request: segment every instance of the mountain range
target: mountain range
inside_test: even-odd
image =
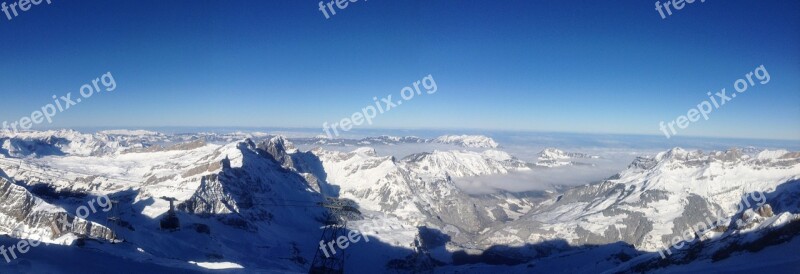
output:
[[[35,248],[0,268],[12,272],[71,272],[69,256],[115,262],[143,271],[205,272],[220,268],[233,272],[307,272],[320,245],[320,236],[331,211],[323,205],[332,201],[358,208],[357,213],[346,217],[350,231],[372,224],[365,233],[375,240],[351,245],[347,250],[346,270],[357,272],[503,272],[522,273],[551,271],[556,264],[566,273],[686,271],[703,268],[706,262],[743,267],[729,262],[758,254],[777,254],[742,268],[765,267],[781,271],[798,268],[800,258],[790,252],[772,252],[796,248],[800,217],[800,152],[755,149],[703,152],[675,148],[652,155],[641,155],[617,174],[590,184],[539,191],[513,192],[503,190],[478,195],[465,192],[455,184],[456,179],[584,166],[603,156],[545,148],[532,163],[513,156],[487,136],[449,135],[433,138],[379,136],[359,139],[293,138],[263,133],[202,133],[168,134],[146,131],[115,130],[89,134],[67,130],[0,135],[0,235],[0,244],[10,245],[21,239],[40,239],[50,245]],[[448,144],[457,149],[422,151],[400,158],[380,153],[373,145]],[[114,210],[77,218],[75,210],[100,195],[114,200]],[[62,216],[78,220],[71,230],[58,232],[50,228]],[[163,229],[161,221],[173,215],[181,222],[175,229]],[[682,235],[698,223],[709,223],[704,229],[693,229],[689,238]],[[308,150],[298,149],[299,145],[316,147]],[[56,255],[66,259],[46,260]]]

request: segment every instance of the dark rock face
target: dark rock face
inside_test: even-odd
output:
[[[291,149],[294,149],[293,145],[287,141],[284,137],[278,136],[270,139],[259,144],[257,148],[266,152],[271,155],[273,159],[280,163],[283,167],[287,168],[295,166],[292,160],[292,158],[287,151]]]
[[[35,235],[39,235],[47,239],[54,239],[68,233],[72,233],[89,238],[111,241],[115,239],[112,231],[106,227],[83,219],[77,218],[63,210],[54,206],[48,204],[43,200],[35,196],[23,187],[15,184],[4,178],[0,178],[0,223],[12,223],[23,231],[16,231],[19,233]],[[68,226],[62,225],[57,220],[66,220],[69,224]],[[45,210],[41,209],[48,207],[52,208]],[[13,231],[3,231],[10,234]]]

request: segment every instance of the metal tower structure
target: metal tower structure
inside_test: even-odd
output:
[[[347,237],[347,219],[353,215],[360,215],[361,213],[354,207],[347,204],[347,201],[340,200],[333,198],[328,198],[326,202],[317,203],[318,205],[328,209],[329,214],[324,227],[320,241],[321,245],[334,242],[341,236]],[[322,251],[319,247],[315,247],[317,250],[309,272],[311,274],[340,274],[344,273],[345,252],[342,250],[335,251],[330,249],[330,254]]]
[[[117,239],[117,235],[114,231],[114,229],[120,227],[120,224],[119,226],[121,220],[118,207],[120,201],[116,200],[110,200],[111,206],[111,211],[107,214],[106,227],[110,229],[112,234],[112,239]],[[109,223],[114,225],[116,227],[115,228],[109,227]]]

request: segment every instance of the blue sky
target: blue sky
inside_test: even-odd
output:
[[[77,92],[80,86],[110,70],[118,85],[115,91],[95,96],[56,117],[51,127],[146,127],[169,126],[318,127],[324,122],[335,122],[372,103],[372,98],[399,94],[400,89],[431,73],[439,86],[436,94],[421,96],[375,119],[374,128],[488,129],[661,135],[657,123],[672,120],[707,98],[706,91],[732,90],[733,82],[763,63],[771,75],[770,83],[753,87],[711,114],[710,120],[693,123],[678,135],[800,140],[800,9],[800,2],[775,0],[759,1],[698,1],[662,20],[651,1],[418,1],[359,0],[327,20],[318,8],[318,1],[54,1],[37,6],[10,21],[0,17],[0,94],[2,98],[0,120],[14,121],[51,102],[51,96]]]

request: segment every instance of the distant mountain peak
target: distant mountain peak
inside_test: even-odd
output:
[[[536,165],[540,166],[549,167],[554,167],[576,165],[586,165],[586,163],[577,162],[571,160],[580,159],[596,159],[600,157],[594,156],[582,153],[566,152],[562,150],[555,148],[544,148],[538,155]]]
[[[446,135],[435,138],[433,142],[437,143],[448,144],[454,144],[470,148],[497,148],[499,144],[489,137],[481,135]]]

